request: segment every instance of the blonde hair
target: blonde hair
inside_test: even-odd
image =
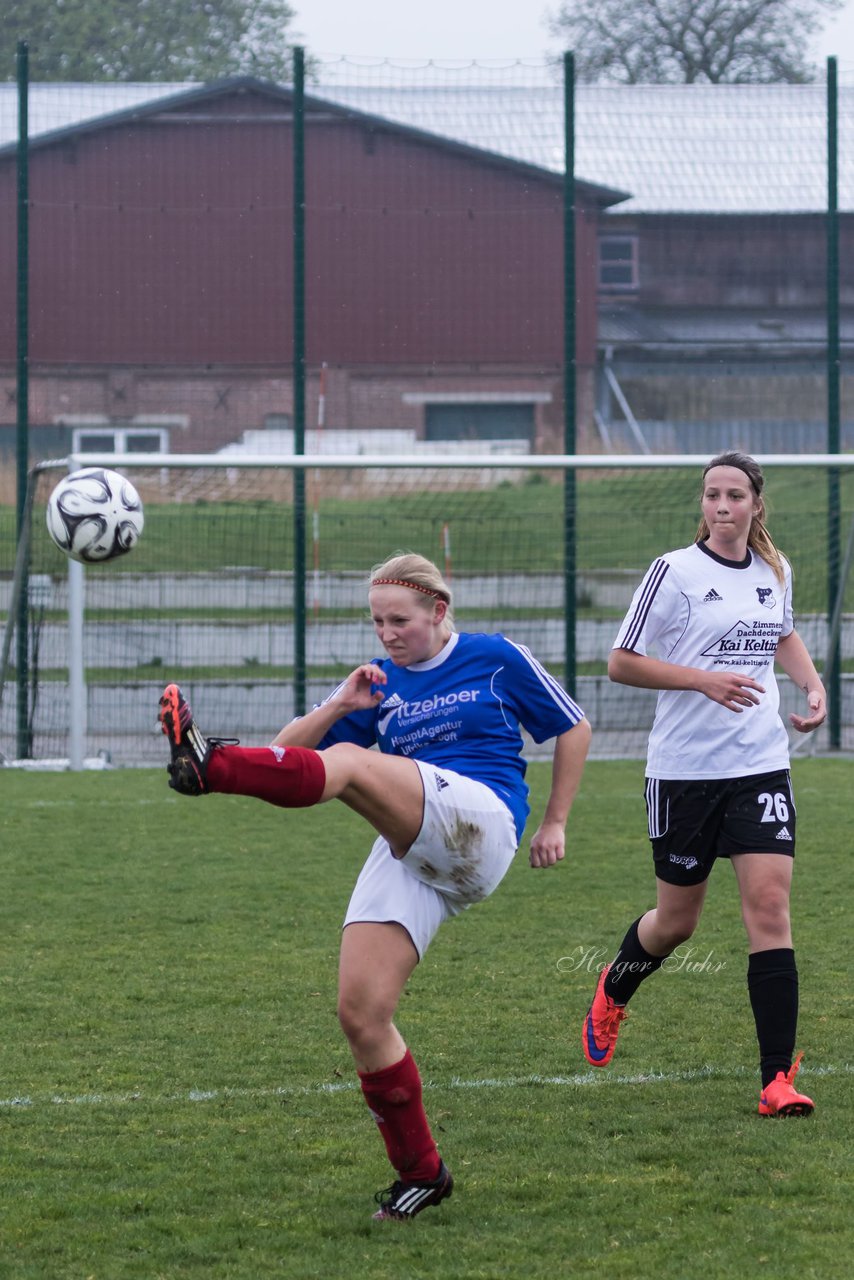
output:
[[[711,469],[721,466],[729,466],[744,472],[759,503],[759,508],[752,520],[748,536],[748,546],[770,566],[781,585],[785,584],[784,562],[765,525],[766,511],[763,495],[765,480],[761,467],[750,455],[737,451],[728,451],[717,455],[708,463],[703,472],[703,492],[706,476]],[[695,541],[703,541],[709,537],[710,532],[706,519],[701,517]]]
[[[450,630],[454,630],[454,622],[451,590],[444,580],[438,567],[431,561],[417,553],[399,552],[373,568],[370,575],[370,585],[399,585],[412,590],[424,605],[427,598],[444,601],[448,607],[444,619]]]

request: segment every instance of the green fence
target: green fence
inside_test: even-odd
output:
[[[455,67],[316,61],[284,86],[243,77],[205,85],[27,84],[23,57],[0,89],[0,272],[7,305],[0,317],[0,364],[5,410],[0,417],[0,578],[10,600],[26,467],[44,459],[101,453],[349,454],[431,456],[580,453],[706,455],[734,445],[760,455],[846,451],[854,446],[851,386],[843,363],[854,333],[854,86],[837,82],[832,60],[827,84],[572,86],[571,62]],[[503,573],[536,572],[542,558],[559,577],[560,667],[569,683],[590,674],[578,640],[587,607],[585,504],[571,470],[540,484],[510,483],[547,536],[530,546],[505,511],[481,512],[470,496],[420,500],[441,513],[412,526],[434,554],[437,525],[453,546],[468,548],[467,519],[481,530]],[[298,708],[311,693],[310,618],[315,523],[330,527],[325,505],[350,496],[343,472],[339,496],[298,470],[295,489],[281,496],[257,477],[258,500],[283,539],[274,553],[236,555],[224,505],[197,494],[191,530],[178,538],[165,510],[121,572],[167,573],[223,534],[233,565],[287,573],[296,649],[283,671]],[[63,562],[36,541],[5,675],[2,751],[9,757],[45,752],[38,739],[40,594],[31,600],[31,575],[61,583]],[[844,482],[831,470],[784,547],[817,540],[822,558],[797,585],[827,620],[837,602],[847,514]],[[377,492],[366,498],[357,533],[348,519],[340,524],[341,553],[380,543],[352,573],[385,554],[388,504],[414,505],[414,495]],[[642,571],[640,551],[625,564],[613,531],[615,569]]]
[[[502,632],[530,648],[555,675],[566,679],[563,534],[566,468],[556,460],[519,455],[460,465],[305,458],[302,468],[308,519],[300,558],[294,547],[294,467],[185,457],[159,466],[124,464],[145,501],[146,527],[139,545],[125,558],[85,569],[85,611],[77,618],[65,559],[48,538],[43,509],[59,470],[39,474],[34,510],[31,576],[30,746],[35,757],[54,759],[103,757],[122,765],[162,762],[165,746],[155,720],[159,695],[165,682],[179,680],[207,731],[265,743],[298,711],[295,676],[300,652],[305,655],[307,699],[318,702],[354,665],[382,655],[368,613],[367,588],[371,567],[397,550],[416,548],[439,563],[453,590],[457,626],[466,631]],[[664,465],[638,458],[618,461],[579,455],[573,489],[576,496],[576,693],[595,726],[594,753],[599,756],[642,755],[656,695],[611,684],[605,675],[607,654],[636,586],[649,563],[665,549],[689,544],[696,530],[700,464]],[[832,649],[826,609],[827,467],[795,459],[766,469],[771,529],[793,564],[798,628],[821,667]],[[842,661],[839,710],[841,745],[854,750],[854,581],[848,582],[839,632]],[[844,467],[840,482],[846,532],[854,528],[854,467]],[[15,751],[14,705],[0,705],[0,751]],[[797,710],[802,696],[781,677],[784,711]],[[827,749],[828,730],[798,741],[798,750]],[[296,582],[294,567],[300,559],[307,567],[303,585]],[[79,670],[69,656],[78,651],[84,656]],[[10,583],[1,583],[8,608]]]

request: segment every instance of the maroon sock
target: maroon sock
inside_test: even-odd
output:
[[[286,747],[245,748],[237,746],[215,746],[207,763],[206,780],[209,791],[250,796],[280,807],[306,807],[319,803],[326,781],[326,771],[321,754],[313,749],[296,746]]]
[[[422,1085],[417,1066],[408,1049],[401,1062],[376,1072],[359,1074],[363,1095],[377,1123],[385,1144],[390,1162],[405,1182],[433,1181],[438,1175],[440,1166],[438,1150],[430,1130],[422,1102]]]

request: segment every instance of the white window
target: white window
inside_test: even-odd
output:
[[[264,415],[264,430],[291,430],[293,426],[293,418],[291,413],[275,412],[273,413],[268,413]]]
[[[517,442],[520,452],[531,452],[536,434],[536,405],[549,403],[553,397],[550,392],[490,391],[438,392],[405,392],[402,398],[405,404],[423,406],[423,438],[427,441],[483,442]]]
[[[623,235],[610,234],[601,236],[598,241],[598,285],[600,290],[611,292],[623,292],[637,290],[639,281],[638,264],[638,239],[636,235]]]
[[[169,449],[169,431],[162,427],[151,427],[140,424],[117,426],[106,424],[75,427],[72,434],[72,450],[73,454],[100,453],[167,453]]]

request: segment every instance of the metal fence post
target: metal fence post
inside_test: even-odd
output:
[[[575,79],[574,54],[568,51],[564,55],[564,124],[565,146],[564,193],[564,454],[575,455],[577,450],[576,394],[576,284],[575,261]],[[574,467],[564,471],[564,540],[565,686],[573,695],[576,687],[576,564],[577,560],[576,529],[577,480]]]
[[[838,98],[836,58],[830,56],[827,60],[827,172],[828,178],[827,201],[827,452],[834,455],[840,453],[840,349],[839,326],[839,236],[838,213]],[[834,611],[840,584],[840,471],[836,468],[828,468],[827,556],[828,570],[828,625]],[[841,667],[838,637],[832,653],[832,666],[828,691],[829,742],[831,749],[839,749],[841,742]]]
[[[305,133],[305,107],[304,100],[305,68],[304,49],[298,47],[293,50],[294,63],[293,114],[293,402],[295,454],[305,454]],[[306,524],[305,471],[300,467],[294,474],[293,532],[294,536],[293,598],[294,614],[294,700],[296,715],[304,715],[306,708]]]
[[[18,112],[17,187],[17,364],[16,384],[17,536],[19,542],[23,538],[26,517],[29,452],[29,345],[28,341],[29,287],[28,104],[28,44],[19,40],[17,48]],[[28,561],[23,564],[19,588],[16,628],[17,726],[17,756],[30,759],[32,752],[32,737],[29,719],[29,579]]]

